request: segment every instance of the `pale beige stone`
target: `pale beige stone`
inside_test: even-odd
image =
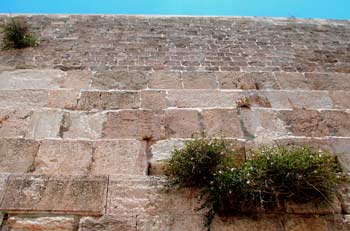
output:
[[[76,109],[80,92],[76,90],[52,90],[48,92],[48,107],[53,108],[69,109],[72,110]]]
[[[118,174],[141,175],[145,175],[147,171],[146,143],[146,142],[135,140],[111,140],[109,141],[97,141],[95,144],[95,149],[93,155],[93,161],[91,167],[91,174],[96,175],[114,175]]]
[[[0,139],[0,172],[17,173],[26,173],[31,171],[33,166],[34,159],[37,153],[39,146],[39,142],[33,140],[17,139]]]
[[[85,141],[81,141],[47,140],[43,140],[40,145],[40,146],[34,165],[35,169],[34,174],[61,175],[85,175],[89,173],[90,165],[92,161],[92,157],[93,147],[91,142]]]
[[[3,227],[12,231],[69,231],[73,231],[75,227],[75,221],[74,217],[67,216],[33,217],[10,216]]]
[[[37,139],[50,138],[58,138],[60,135],[60,130],[61,124],[63,117],[63,111],[50,109],[46,109],[48,110],[42,110],[34,111],[32,116],[31,117],[30,124],[28,130],[26,134],[26,138],[33,138]]]
[[[106,119],[106,115],[104,113],[74,112],[65,112],[63,118],[63,124],[61,128],[61,134],[63,138],[74,139],[96,139],[101,138],[102,131],[103,125]]]
[[[200,125],[200,115],[198,111],[192,110],[179,110],[176,109],[172,110],[167,110],[165,116],[165,125],[166,133],[167,137],[174,138],[190,138],[194,135],[202,132],[203,130]]]
[[[56,214],[59,213],[97,216],[103,214],[107,189],[107,177],[75,176],[55,176],[33,175],[15,175],[9,177],[6,191],[0,206],[0,210],[3,210],[14,213],[43,213],[43,212]]]
[[[1,109],[0,112],[0,137],[16,137],[21,138],[25,137],[26,134],[29,128],[32,115],[33,115],[33,111],[24,109]]]
[[[48,103],[48,92],[45,90],[0,90],[0,107],[3,108],[24,108],[29,107],[27,108],[40,107],[45,107]]]
[[[181,108],[196,108],[219,107],[229,107],[231,108],[236,107],[237,102],[243,97],[242,93],[238,91],[232,91],[206,90],[169,90],[167,96],[169,102],[169,106]]]
[[[141,92],[141,108],[144,109],[161,110],[167,108],[167,104],[166,93],[165,91],[157,90],[145,90]]]
[[[66,74],[60,82],[60,86],[61,88],[80,89],[88,89],[91,81],[92,81],[92,75],[91,71],[85,70],[73,70],[71,71],[67,71]]]
[[[109,216],[111,215],[106,215],[99,218],[91,217],[83,217],[80,219],[79,226],[79,231],[130,231],[134,231],[143,230],[138,225],[136,220],[136,216],[123,216],[117,215]]]

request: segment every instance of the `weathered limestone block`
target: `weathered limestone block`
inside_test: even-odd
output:
[[[203,125],[205,129],[205,133],[210,137],[214,136],[219,137],[224,136],[222,137],[240,138],[244,136],[244,135],[241,129],[240,120],[236,110],[224,109],[213,109],[211,110],[205,110],[201,112],[203,120]]]
[[[39,146],[39,142],[33,140],[17,139],[0,139],[0,172],[15,173],[26,173],[32,170],[34,159],[37,153]]]
[[[285,231],[282,222],[281,224],[281,219],[277,216],[263,216],[259,215],[255,218],[249,217],[216,217],[213,222],[211,226],[211,230],[216,231],[240,231],[244,230],[255,231],[260,231],[264,230],[273,231]]]
[[[39,150],[37,155],[35,159],[34,168],[34,174],[59,175],[87,175],[89,172],[90,165],[92,161],[92,157],[93,147],[91,142],[86,141],[82,141],[46,140],[41,141]]]
[[[7,185],[9,174],[0,173],[0,201],[2,201],[4,195],[7,188]],[[0,226],[1,224],[2,220],[2,216],[1,218],[2,213],[0,211]]]
[[[8,180],[8,185],[1,204],[0,209],[10,212],[19,213],[61,213],[98,216],[103,214],[105,200],[107,187],[107,177],[74,176],[66,177],[62,176],[24,175],[19,175],[17,176],[10,176]]]
[[[103,92],[97,91],[82,91],[78,106],[78,110],[85,110],[100,109],[104,110],[123,109],[134,109],[140,107],[140,92],[126,91]]]
[[[349,91],[350,89],[350,84],[349,79],[350,75],[348,74],[338,74],[334,73],[328,74],[310,73],[306,73],[305,76],[311,87],[311,89],[316,90],[342,90]]]
[[[348,225],[336,216],[301,216],[289,215],[285,215],[282,220],[283,225],[285,231],[295,231],[299,230],[306,231],[346,231],[350,226]]]
[[[250,78],[253,78],[255,82],[255,86],[257,90],[271,90],[280,89],[280,88],[276,80],[272,74],[273,73],[267,72],[250,72],[252,73],[247,73],[245,74],[252,77]]]
[[[154,111],[146,110],[121,110],[123,111],[112,112],[108,112],[106,121],[103,126],[103,138],[125,138],[148,139],[154,139],[156,140],[164,137],[164,117],[163,113],[159,113]]]
[[[82,112],[64,112],[63,119],[60,132],[62,137],[66,139],[66,138],[71,139],[96,139],[101,138],[103,125],[106,119],[106,115],[104,113]]]
[[[241,89],[243,90],[256,89],[255,81],[254,80],[251,75],[247,73],[239,72],[217,72],[216,75],[218,79],[220,88],[223,89]]]
[[[103,216],[100,218],[88,217],[84,217],[80,219],[79,227],[79,231],[115,231],[113,230],[120,231],[134,231],[141,230],[143,229],[139,229],[138,224],[137,226],[136,216],[126,216],[128,217],[119,216],[113,215],[115,216],[111,216],[107,215],[109,216]]]
[[[141,92],[141,108],[144,109],[161,110],[167,108],[168,105],[166,96],[166,92],[161,90],[145,90]]]
[[[145,175],[147,171],[146,143],[146,142],[135,140],[109,140],[107,141],[97,141],[94,145],[93,161],[91,167],[91,174],[96,175],[114,175],[118,174],[141,175]]]
[[[48,101],[48,92],[45,90],[0,90],[0,107],[3,108],[23,108],[40,107],[44,107],[47,105]]]
[[[165,161],[170,158],[173,150],[183,148],[185,144],[185,140],[172,139],[170,140],[162,140],[158,141],[152,145],[151,145],[150,149],[151,157],[149,160],[150,165],[149,174],[152,175],[164,175],[164,174],[166,170]]]
[[[182,83],[180,73],[176,72],[164,71],[158,71],[151,73],[148,77],[149,79],[148,84],[148,88],[153,89],[181,89],[182,87]]]
[[[291,203],[293,202],[285,203],[285,208],[287,213],[294,214],[300,214],[319,215],[336,214],[340,214],[342,211],[342,209],[340,201],[336,198],[334,200],[330,205],[328,202],[322,203],[317,203],[313,202],[301,204]]]
[[[128,216],[132,215],[149,216],[173,214],[199,214],[194,209],[198,207],[196,198],[197,192],[191,190],[181,189],[183,190],[173,189],[166,189],[165,186],[166,181],[165,178],[157,177],[133,177],[111,176],[110,179],[109,184],[107,204],[107,215],[119,215]]]
[[[255,141],[259,143],[269,143],[273,140],[282,136],[286,136],[290,133],[287,131],[286,124],[282,120],[278,118],[278,111],[271,110],[247,109],[240,109],[240,115],[242,122],[242,129],[248,138],[255,138]]]
[[[75,110],[77,106],[78,101],[80,92],[77,90],[52,90],[48,92],[48,102],[47,106],[50,108],[59,108],[64,109]]]
[[[253,90],[249,91],[245,91],[241,94],[243,95],[241,99],[239,99],[236,103],[237,108],[262,108],[271,108],[272,106],[269,100],[266,96],[265,91],[260,90],[258,91]]]
[[[10,216],[4,225],[3,228],[4,231],[61,231],[74,231],[76,224],[74,217],[68,216],[61,216],[39,217],[35,217],[15,216]]]
[[[211,90],[169,90],[167,96],[169,102],[169,106],[181,108],[196,108],[219,107],[227,107],[231,108],[236,107],[237,103],[243,96],[242,92],[236,91],[229,92],[225,91]]]
[[[60,82],[60,86],[61,88],[76,89],[88,89],[91,81],[92,81],[92,75],[91,71],[83,70],[70,70],[72,71],[67,71],[66,74]]]
[[[310,90],[310,86],[307,80],[304,75],[305,74],[294,72],[275,72],[274,74],[281,89],[288,90]]]
[[[321,111],[321,112],[310,110],[296,110],[290,111],[281,111],[279,114],[279,118],[287,124],[289,131],[295,135],[304,136],[318,137],[323,136],[350,136],[350,113],[343,111]]]
[[[34,113],[30,110],[22,109],[1,109],[0,112],[0,137],[14,137],[23,138],[28,130],[30,123],[31,117]]]
[[[350,173],[350,138],[336,137],[338,138],[333,137],[331,138],[330,139],[330,143],[332,147],[332,151],[336,154],[341,167],[342,167],[342,170],[347,173]]]
[[[45,138],[58,138],[60,135],[60,129],[63,116],[63,111],[59,110],[49,109],[47,110],[42,110],[34,111],[31,117],[30,123],[29,126],[28,131],[26,134],[26,138],[42,139]]]
[[[281,109],[296,109],[294,108],[301,109],[333,109],[333,103],[331,98],[329,97],[328,92],[316,92],[294,91],[264,91],[258,93],[265,95],[270,103],[272,108]]]
[[[203,231],[208,230],[204,226],[204,220],[203,216],[199,215],[175,215],[172,214],[168,215],[146,216],[137,216],[137,230],[141,230],[146,231],[150,230],[155,231],[162,231],[166,230],[179,231],[187,230],[196,231]]]
[[[334,108],[337,109],[350,109],[350,91],[332,91],[328,93],[333,102]]]
[[[165,113],[165,122],[166,136],[172,138],[190,138],[194,135],[202,132],[203,130],[200,124],[200,114],[198,111],[194,110],[179,110],[175,109],[173,110],[167,110]]]
[[[59,81],[64,77],[64,72],[59,70],[47,69],[21,69],[23,70],[5,71],[0,74],[0,88],[3,89],[52,89],[59,88]]]
[[[147,88],[148,78],[147,73],[143,72],[131,71],[106,71],[102,72],[98,72],[93,76],[91,88],[96,89],[107,90],[111,89],[130,90],[139,90]]]
[[[181,76],[183,83],[184,89],[217,89],[218,87],[217,79],[216,78],[215,73],[211,72],[184,72]]]

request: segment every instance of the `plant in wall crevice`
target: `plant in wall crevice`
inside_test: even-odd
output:
[[[235,159],[236,155],[231,146],[223,139],[200,138],[187,142],[183,149],[174,150],[167,167],[167,174],[172,183],[177,184],[181,187],[198,187],[201,192],[202,205],[200,209],[207,209],[205,225],[209,228],[215,215],[250,214],[283,208],[284,203],[288,202],[299,203],[315,202],[320,203],[331,203],[338,192],[339,185],[349,181],[339,168],[336,158],[329,153],[316,151],[309,147],[303,146],[273,147],[266,146],[252,151],[251,157],[242,163],[237,163]]]
[[[31,33],[30,28],[27,22],[24,18],[18,17],[13,17],[15,18],[10,18],[10,20],[7,24],[6,23],[2,29],[3,37],[3,49],[7,50],[10,49],[19,49],[29,47],[33,47],[38,46],[38,42],[34,35]]]

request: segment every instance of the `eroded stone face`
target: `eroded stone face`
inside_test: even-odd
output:
[[[183,81],[184,89],[217,89],[218,87],[217,80],[215,74],[216,73],[206,72],[186,72],[181,75],[182,81]]]
[[[91,87],[95,89],[107,90],[111,89],[130,90],[137,90],[144,89],[147,87],[148,79],[147,74],[142,72],[132,71],[131,72],[123,71],[108,72],[104,71],[105,72],[99,72],[97,73],[93,76],[92,83]]]
[[[136,216],[130,216],[126,217],[120,216],[104,216],[100,218],[89,217],[85,217],[80,220],[79,227],[79,231],[105,231],[116,230],[131,231],[135,231],[140,230],[138,226],[137,225]]]
[[[59,175],[87,175],[89,172],[90,165],[92,161],[92,157],[93,147],[91,142],[85,141],[74,141],[52,140],[44,140],[40,143],[40,147],[38,153],[35,159],[34,168],[34,174]]]
[[[32,171],[34,159],[38,151],[39,146],[39,142],[34,140],[16,139],[0,139],[0,172],[5,173],[26,173]]]
[[[141,107],[142,109],[146,109],[159,110],[166,109],[168,105],[168,101],[166,97],[166,93],[165,91],[157,90],[149,90],[145,91],[142,91],[141,94]]]
[[[167,137],[174,138],[191,138],[193,134],[194,135],[199,133],[203,130],[200,124],[200,115],[198,111],[192,110],[167,110],[165,116],[165,124],[166,133]]]
[[[16,137],[21,138],[25,137],[27,133],[30,126],[31,116],[32,118],[33,112],[34,111],[23,109],[1,109],[0,112],[0,137],[11,137],[15,138]]]
[[[87,91],[83,91],[81,94],[78,106],[78,110],[88,110],[97,109],[101,110],[124,109],[134,109],[140,107],[140,92],[134,92],[130,91],[130,92],[125,91],[121,92],[117,91],[113,92],[109,92]]]
[[[103,212],[107,186],[107,177],[73,176],[52,176],[52,177],[41,175],[24,175],[18,176],[14,175],[9,177],[6,191],[3,198],[0,208],[2,210],[23,213],[23,212],[40,213],[48,211],[52,213],[63,213],[89,215],[102,215]]]
[[[39,231],[73,231],[76,225],[74,217],[66,216],[61,216],[39,217],[34,217],[11,216],[7,220],[3,227],[4,230],[19,231],[34,231],[32,230]]]
[[[39,139],[44,138],[58,138],[60,135],[60,129],[63,116],[63,111],[57,110],[37,110],[39,111],[34,111],[31,117],[29,126],[28,127],[28,132],[26,133],[26,137],[29,138]]]
[[[96,175],[115,175],[119,174],[140,175],[145,175],[147,171],[146,144],[146,142],[139,141],[135,140],[118,140],[114,141],[97,141],[94,146],[93,161],[91,167],[91,174]]]
[[[253,77],[250,75],[246,73],[238,72],[223,72],[219,73],[216,73],[220,86],[221,89],[241,89],[243,90],[256,89],[255,81]]]

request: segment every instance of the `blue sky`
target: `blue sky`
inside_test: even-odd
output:
[[[350,0],[254,0],[0,0],[0,13],[65,13],[88,14],[150,14],[173,15],[209,15],[226,16],[230,15],[237,16],[259,16],[282,17],[313,18],[350,19]]]

